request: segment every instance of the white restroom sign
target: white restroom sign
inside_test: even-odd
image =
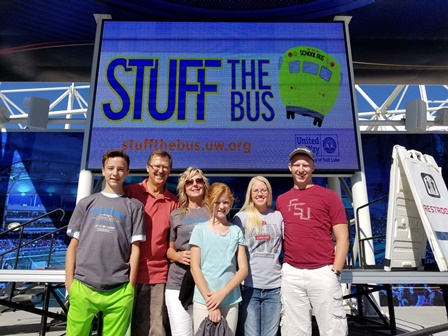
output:
[[[426,251],[426,239],[428,239],[440,271],[448,271],[448,190],[441,174],[441,169],[434,160],[432,156],[426,155],[414,150],[407,150],[403,147],[396,145],[393,151],[393,162],[391,172],[391,185],[389,193],[389,203],[386,244],[385,269],[389,270],[394,267],[414,267],[421,268],[419,264],[419,258],[424,259]],[[423,232],[427,233],[424,238]],[[414,206],[417,211],[413,210]]]

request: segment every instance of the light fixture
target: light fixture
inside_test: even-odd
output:
[[[8,227],[8,230],[12,230],[12,231],[16,232],[20,230],[20,226],[21,224],[17,222],[13,222],[9,223],[7,227]]]
[[[0,128],[4,127],[3,126],[3,124],[8,123],[10,119],[6,106],[2,105],[0,105]]]
[[[420,99],[416,99],[406,104],[405,129],[410,132],[418,132],[418,133],[426,131],[427,109],[427,103]]]
[[[435,119],[434,118],[434,123],[439,126],[448,126],[448,108],[442,108],[438,110],[437,109],[437,113]]]
[[[23,103],[24,107],[29,109],[28,114],[27,126],[30,128],[34,128],[45,129],[47,128],[49,112],[50,108],[50,100],[44,98],[34,97],[26,97]]]

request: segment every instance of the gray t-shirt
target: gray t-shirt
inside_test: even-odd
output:
[[[144,241],[146,238],[144,220],[144,208],[141,202],[128,196],[110,197],[106,196],[101,193],[95,193],[79,201],[71,217],[67,231],[68,236],[79,240],[76,253],[75,278],[94,290],[105,291],[118,287],[129,281],[129,261],[132,243],[138,241]]]
[[[189,242],[193,228],[199,223],[207,221],[210,217],[207,208],[203,208],[197,209],[189,209],[181,215],[180,209],[173,210],[170,215],[170,242],[174,242],[176,251],[184,251],[190,249]],[[172,289],[179,290],[181,286],[184,275],[186,271],[186,266],[183,268],[176,263],[172,263],[169,269],[168,278],[166,286],[167,289]]]
[[[283,229],[283,217],[279,211],[270,209],[265,213],[261,213],[262,221],[262,226],[259,234],[254,231],[248,233],[244,232],[247,220],[247,213],[243,211],[237,213],[232,222],[241,227],[244,235],[246,246],[246,251],[249,267],[248,275],[244,281],[244,285],[255,288],[262,289],[269,289],[281,287],[281,266],[279,258],[282,249]]]

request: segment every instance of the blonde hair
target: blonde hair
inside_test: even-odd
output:
[[[228,185],[224,183],[218,182],[214,182],[210,187],[207,194],[205,201],[205,203],[208,207],[208,208],[210,215],[213,215],[213,211],[214,205],[220,197],[224,194],[229,198],[230,202],[230,207],[232,208],[234,201],[234,197],[232,192]]]
[[[246,193],[245,201],[240,211],[246,211],[247,215],[247,221],[245,227],[245,231],[248,235],[253,231],[259,234],[262,224],[262,220],[261,215],[257,208],[256,208],[252,198],[252,188],[254,184],[258,181],[264,183],[268,191],[268,195],[266,204],[269,208],[272,203],[272,188],[269,182],[265,177],[261,176],[254,176],[250,181]]]
[[[179,201],[179,205],[180,213],[183,214],[187,212],[189,204],[189,198],[185,190],[186,181],[190,179],[196,175],[200,175],[204,181],[203,188],[203,198],[202,207],[204,204],[204,200],[210,186],[209,181],[204,175],[202,170],[194,167],[189,167],[179,176],[177,188],[178,195]]]

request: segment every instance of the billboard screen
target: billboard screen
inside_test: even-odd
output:
[[[287,169],[288,155],[298,145],[307,145],[314,151],[317,171],[331,173],[352,172],[360,169],[350,64],[344,22],[316,23],[140,22],[103,21],[97,44],[96,62],[92,86],[93,90],[87,139],[86,169],[97,170],[101,168],[101,155],[110,148],[122,148],[130,155],[133,167],[145,168],[148,153],[161,148],[173,154],[173,169],[179,171],[193,165],[209,172],[260,172],[283,173]]]

